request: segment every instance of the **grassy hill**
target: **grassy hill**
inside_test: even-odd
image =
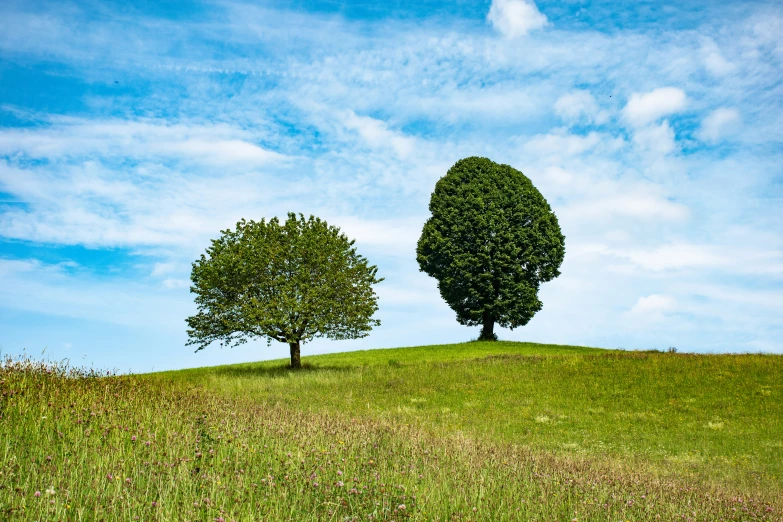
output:
[[[304,357],[305,369],[295,372],[276,361],[107,378],[66,378],[30,364],[7,365],[0,379],[3,392],[0,440],[7,441],[0,476],[0,511],[22,518],[112,519],[203,520],[660,520],[779,520],[783,501],[783,357],[768,355],[707,355],[612,351],[593,348],[499,342],[377,350]]]

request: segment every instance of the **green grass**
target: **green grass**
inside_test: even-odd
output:
[[[466,432],[486,439],[560,453],[612,459],[661,472],[672,472],[699,481],[732,486],[744,491],[779,492],[783,486],[783,357],[768,355],[703,355],[612,351],[575,347],[507,343],[474,343],[322,355],[307,358],[308,366],[303,372],[289,371],[284,360],[172,372],[160,376],[198,383],[225,395],[306,411],[385,419],[393,423],[424,425],[441,433]]]
[[[783,503],[783,357],[758,355],[702,355],[610,351],[591,348],[509,343],[466,343],[304,357],[305,369],[293,372],[278,361],[186,370],[137,376],[65,377],[45,366],[9,361],[0,371],[0,518],[38,520],[314,520],[779,520]]]
[[[600,354],[609,352],[609,350],[589,347],[499,341],[495,342],[473,342],[454,344],[432,345],[413,347],[366,350],[310,356],[305,355],[303,361],[319,367],[350,368],[379,364],[443,362],[478,358],[496,355],[559,355]],[[275,369],[287,364],[288,360],[277,360],[233,365],[210,367],[209,370],[253,371],[261,369]],[[166,373],[177,374],[200,373],[207,368],[198,368]]]

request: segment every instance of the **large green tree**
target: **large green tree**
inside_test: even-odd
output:
[[[456,313],[458,322],[470,326],[482,325],[480,340],[494,340],[494,323],[511,329],[525,325],[543,307],[538,295],[539,285],[558,276],[565,251],[564,238],[555,215],[546,200],[523,173],[507,165],[496,163],[486,158],[470,157],[456,162],[437,183],[429,204],[431,215],[425,225],[417,246],[417,260],[422,271],[437,279],[441,296]]]
[[[291,368],[301,367],[300,354],[301,343],[319,337],[346,339],[365,337],[380,321],[371,318],[378,309],[377,296],[371,286],[383,280],[376,277],[377,267],[369,265],[366,259],[357,254],[354,243],[336,228],[317,218],[289,213],[285,224],[274,218],[267,221],[240,221],[234,230],[225,230],[192,265],[192,292],[196,294],[197,314],[187,319],[189,340],[187,345],[198,345],[196,352],[216,341],[225,346],[236,346],[252,338],[263,338],[290,344]]]

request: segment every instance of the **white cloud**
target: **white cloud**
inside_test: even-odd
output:
[[[638,129],[634,132],[633,141],[641,151],[652,153],[658,155],[666,155],[672,153],[676,148],[675,135],[667,120],[658,125],[653,125]]]
[[[563,168],[555,166],[550,166],[544,170],[544,172],[546,179],[552,182],[556,185],[565,186],[570,186],[573,182],[575,178],[574,174]]]
[[[638,298],[638,299],[629,312],[632,315],[647,318],[658,318],[663,314],[674,310],[676,303],[674,296],[663,294],[652,294],[647,296]]]
[[[166,275],[176,271],[179,267],[177,263],[171,262],[159,262],[154,264],[153,269],[151,273],[151,277],[158,277]]]
[[[662,270],[721,266],[725,262],[719,253],[712,247],[706,245],[688,244],[682,243],[665,245],[652,250],[643,250],[631,251],[627,255],[631,261],[645,268],[658,271]]]
[[[285,160],[285,156],[248,141],[249,132],[222,124],[199,125],[173,124],[163,120],[120,120],[92,121],[83,119],[55,117],[47,127],[32,129],[5,129],[0,132],[0,155],[14,156],[21,155],[34,158],[71,158],[83,156],[163,157],[172,158],[187,162],[199,161],[214,164],[229,164],[264,165]]]
[[[725,59],[716,43],[711,39],[705,39],[702,45],[701,51],[704,62],[704,66],[707,71],[716,76],[724,76],[736,70],[736,66]]]
[[[544,135],[535,136],[525,143],[524,148],[525,153],[531,156],[536,156],[543,157],[555,155],[559,157],[577,156],[593,149],[603,142],[610,142],[612,138],[593,132],[584,136],[562,133],[552,133]]]
[[[660,220],[674,222],[681,222],[689,217],[689,209],[683,204],[671,201],[656,194],[642,191],[635,192],[625,192],[610,196],[592,198],[588,201],[567,205],[559,213],[566,219],[593,222],[598,222],[616,219],[623,219]]]
[[[403,159],[407,158],[415,151],[415,140],[401,133],[389,130],[387,124],[380,120],[365,116],[358,116],[352,111],[348,111],[344,116],[344,124],[348,129],[355,130],[366,144],[370,147],[375,149],[382,148],[390,148],[399,156]]]
[[[256,172],[242,173],[222,171],[223,176],[188,172],[155,164],[145,164],[136,168],[123,166],[115,170],[89,162],[81,165],[50,165],[20,169],[0,161],[0,189],[17,195],[26,202],[28,208],[11,208],[0,214],[0,229],[2,237],[72,245],[79,244],[95,247],[114,247],[169,246],[193,252],[194,244],[200,248],[221,229],[232,225],[242,217],[257,218],[285,212],[290,200],[272,196],[266,188],[273,183],[293,200],[312,190],[299,181]]]
[[[579,123],[585,123],[589,124],[593,123],[600,124],[605,123],[609,117],[608,112],[601,110],[592,94],[588,91],[582,90],[574,90],[560,97],[556,102],[554,106],[556,114],[565,122],[570,124]]]
[[[687,106],[687,98],[685,94],[681,89],[672,87],[659,88],[647,93],[633,93],[623,111],[623,116],[630,123],[635,126],[641,126],[655,121],[665,116],[673,114],[681,111]]]
[[[774,248],[763,249],[756,247],[736,247],[694,243],[676,242],[649,249],[613,250],[612,254],[629,259],[638,266],[649,270],[660,271],[691,269],[712,269],[735,274],[759,274],[778,275],[783,273],[783,252]]]
[[[416,244],[421,233],[423,225],[426,220],[426,216],[414,217],[400,217],[396,219],[360,219],[354,216],[338,216],[328,219],[329,223],[339,224],[339,228],[350,238],[356,240],[359,246],[373,248],[391,256],[415,257]]]
[[[547,25],[547,17],[541,13],[533,1],[525,0],[492,0],[492,3],[487,18],[496,30],[508,38],[515,38],[526,35],[533,30],[541,28]]]
[[[169,289],[175,289],[188,288],[190,285],[190,281],[185,279],[181,279],[168,278],[162,281],[163,286]]]
[[[737,133],[739,124],[741,123],[741,118],[739,112],[736,108],[719,108],[707,115],[702,122],[701,127],[697,133],[697,137],[703,141],[710,143],[715,143],[726,137]]]
[[[223,163],[229,162],[263,164],[279,160],[284,157],[276,152],[267,150],[257,145],[236,139],[230,140],[213,140],[201,138],[203,139],[190,139],[153,145],[147,150],[164,155],[176,155],[185,159],[198,158],[208,162]]]

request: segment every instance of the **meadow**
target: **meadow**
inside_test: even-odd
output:
[[[108,375],[31,361],[6,359],[0,371],[0,450],[0,517],[23,520],[612,520],[782,520],[783,497],[783,357],[770,355],[701,355],[496,342],[378,350],[304,357],[305,369],[292,371],[276,361],[139,375]]]

